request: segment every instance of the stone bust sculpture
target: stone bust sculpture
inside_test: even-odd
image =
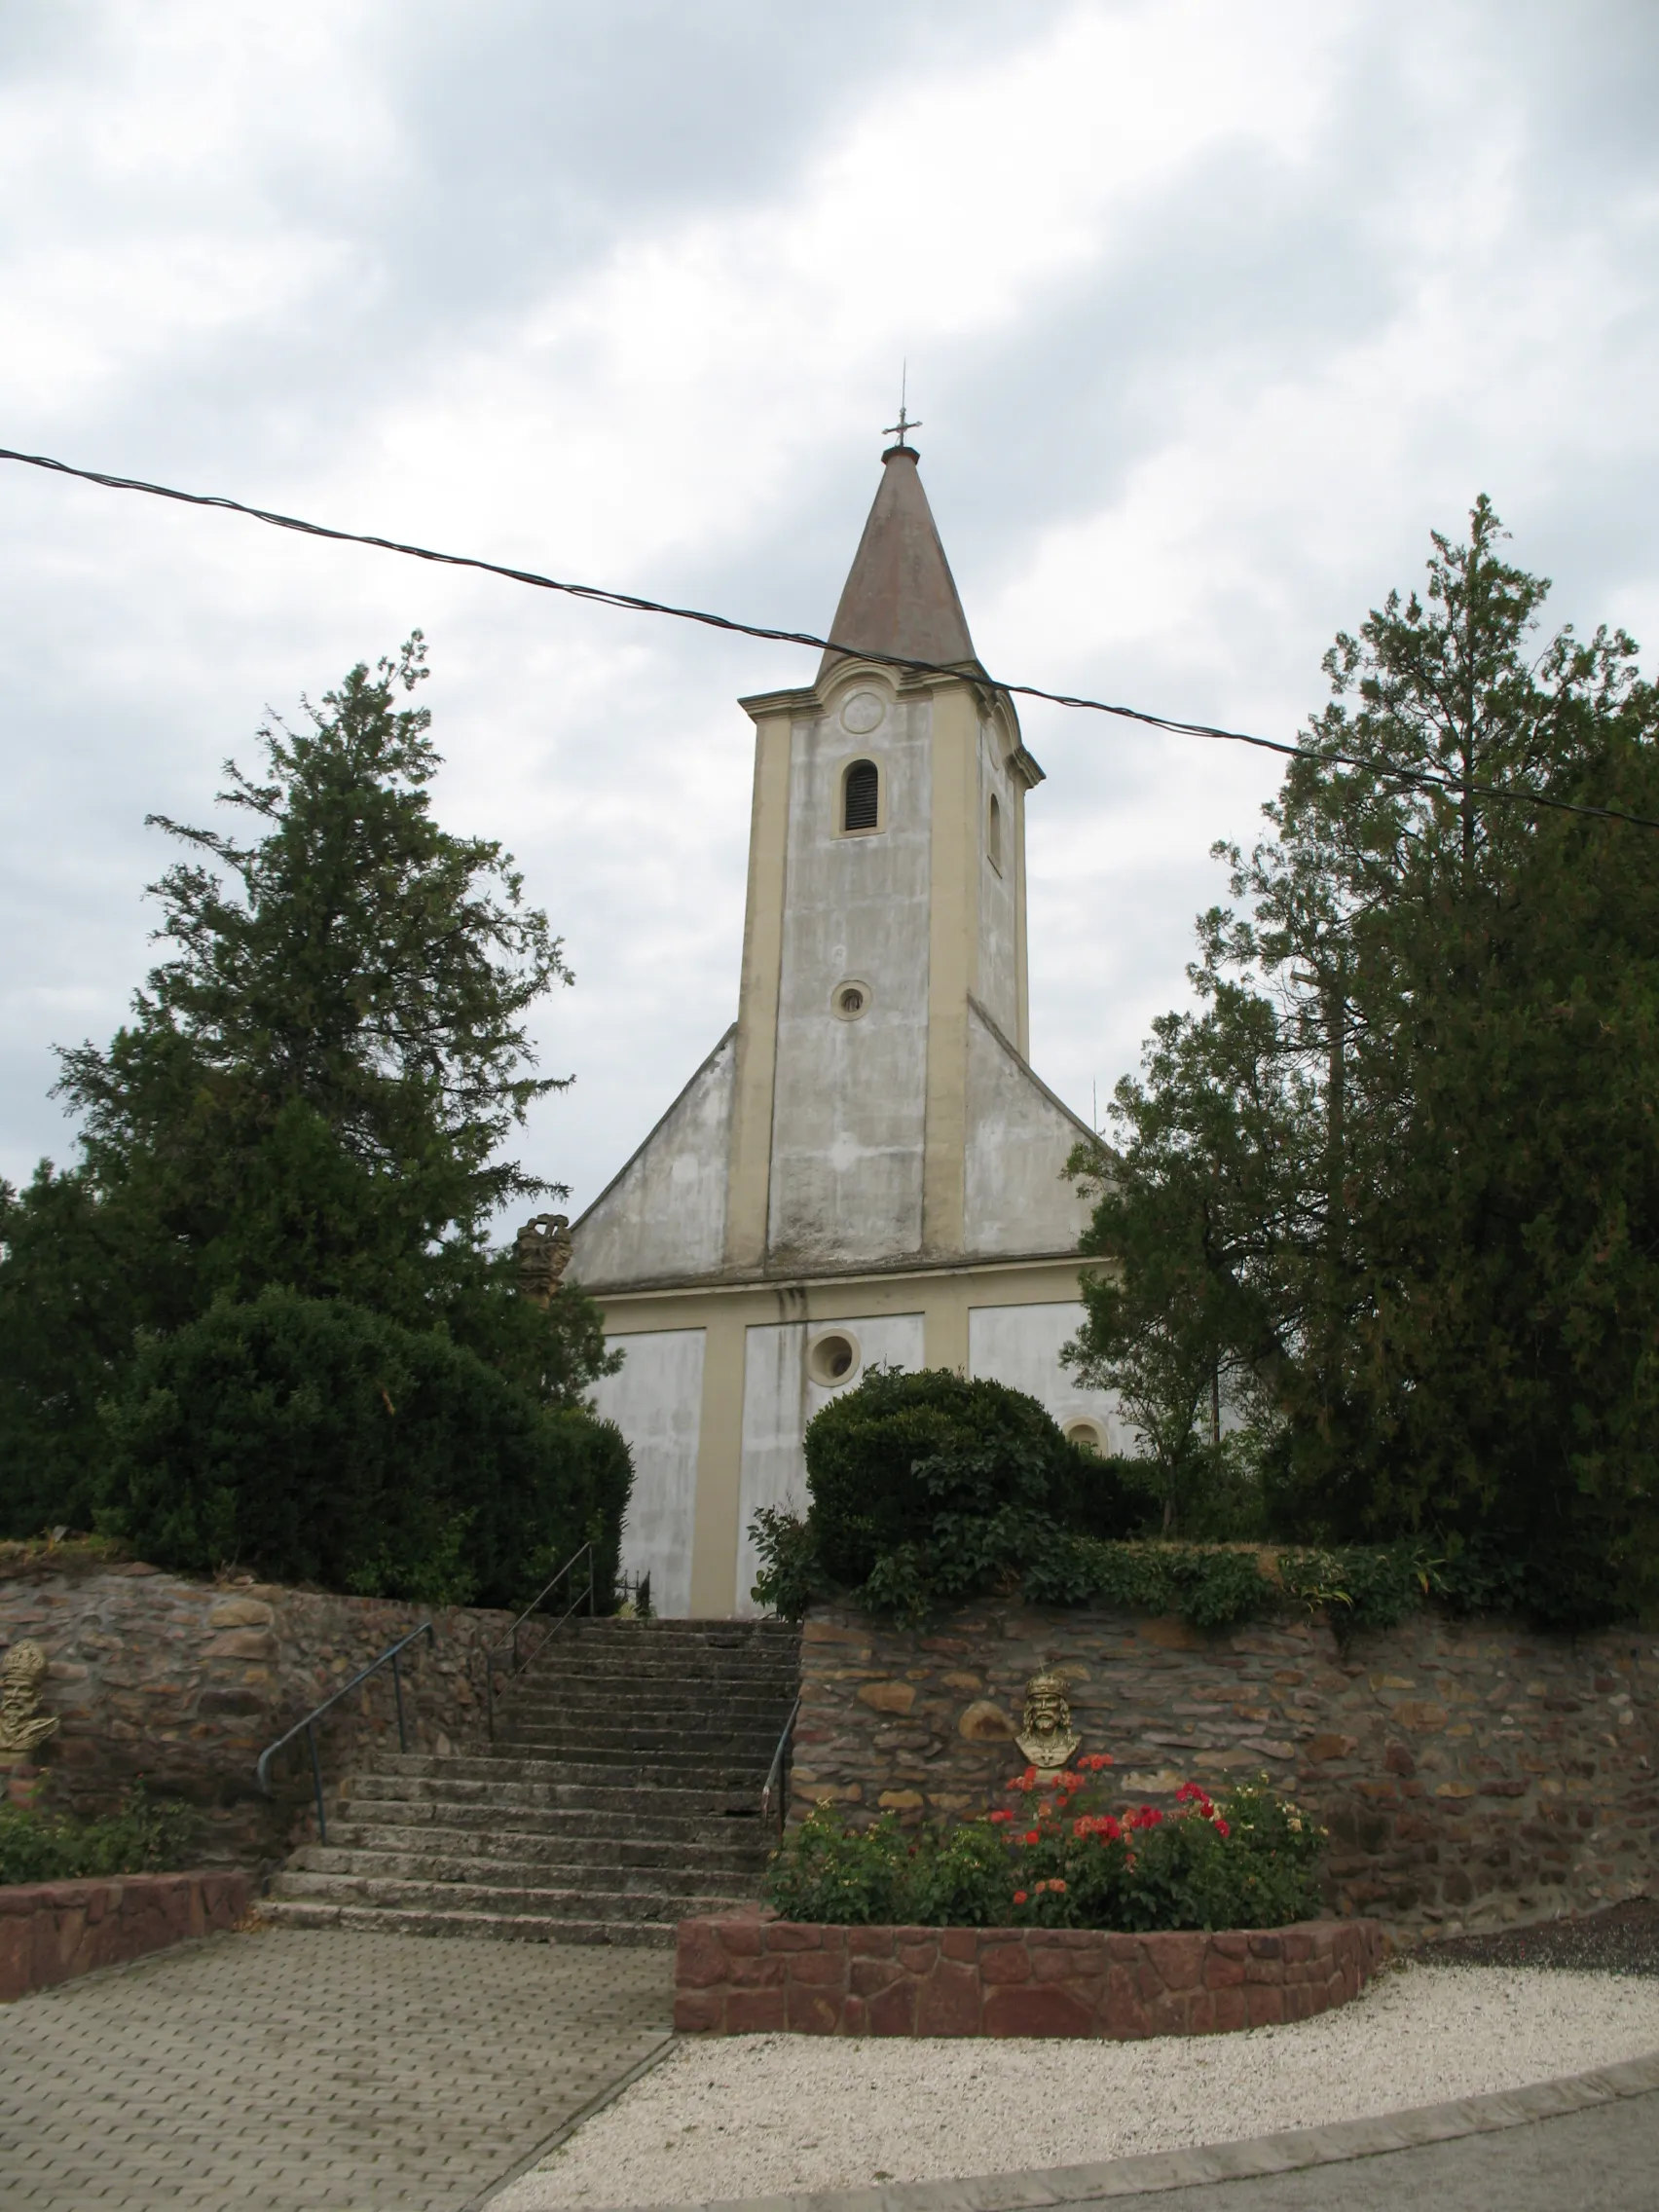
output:
[[[1030,1678],[1026,1688],[1022,1729],[1014,1739],[1032,1766],[1041,1772],[1059,1770],[1077,1750],[1082,1740],[1072,1729],[1066,1677],[1056,1674],[1043,1671]]]
[[[48,1669],[48,1657],[41,1645],[28,1640],[13,1643],[0,1666],[0,1756],[26,1756],[58,1727],[58,1718],[39,1713],[39,1686]]]

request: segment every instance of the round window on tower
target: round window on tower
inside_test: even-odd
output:
[[[810,1379],[822,1387],[836,1388],[846,1385],[856,1379],[862,1363],[862,1355],[856,1339],[845,1329],[833,1329],[815,1339],[808,1347],[807,1363]]]
[[[1105,1432],[1101,1423],[1095,1419],[1084,1418],[1071,1420],[1065,1424],[1063,1432],[1067,1440],[1092,1456],[1105,1456],[1107,1449]]]
[[[869,1007],[872,994],[867,983],[858,978],[847,978],[837,984],[831,995],[831,1008],[836,1017],[844,1021],[853,1021],[862,1018]]]

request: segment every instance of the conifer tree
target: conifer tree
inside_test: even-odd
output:
[[[1394,594],[1325,657],[1333,693],[1267,815],[1272,830],[1249,858],[1224,847],[1236,906],[1200,917],[1196,1010],[1159,1022],[1140,1078],[1118,1087],[1119,1158],[1076,1163],[1101,1180],[1089,1247],[1119,1264],[1091,1292],[1078,1358],[1100,1381],[1132,1351],[1132,1323],[1182,1342],[1204,1330],[1269,1409],[1275,1525],[1289,1536],[1411,1537],[1526,1602],[1544,1618],[1589,1622],[1652,1600],[1659,1570],[1654,1426],[1659,1368],[1659,831],[1524,802],[1559,798],[1659,818],[1659,703],[1622,631],[1534,638],[1548,584],[1503,560],[1499,521],[1482,498],[1461,546],[1436,534],[1423,596]]]

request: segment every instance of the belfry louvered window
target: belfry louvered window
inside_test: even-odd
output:
[[[879,774],[876,765],[867,759],[852,762],[844,774],[842,831],[876,830],[879,819]]]

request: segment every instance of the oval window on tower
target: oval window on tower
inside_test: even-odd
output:
[[[873,761],[864,759],[851,762],[843,774],[841,830],[845,832],[876,830],[879,825],[880,781],[878,768]]]

